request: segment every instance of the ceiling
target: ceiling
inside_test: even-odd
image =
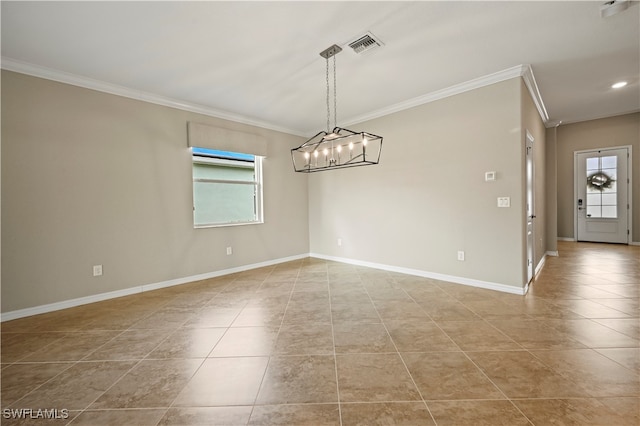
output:
[[[640,111],[640,6],[634,1],[625,12],[606,18],[600,18],[600,1],[401,2],[307,1],[216,2],[21,2],[1,1],[2,68],[150,100],[161,100],[189,109],[300,135],[312,134],[326,127],[325,59],[318,54],[334,43],[345,49],[337,56],[338,124],[353,123],[364,117],[374,117],[411,105],[433,93],[524,64],[530,64],[548,117],[547,126]],[[357,55],[347,44],[368,31],[382,40],[383,48]],[[611,84],[623,80],[629,83],[624,89],[612,89]]]

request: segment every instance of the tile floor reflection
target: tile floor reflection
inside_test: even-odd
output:
[[[525,297],[316,259],[307,259],[3,323],[1,347],[1,401],[3,409],[67,409],[68,419],[0,419],[3,424],[142,425],[541,425],[640,425],[640,247],[560,242],[560,257],[550,257]]]

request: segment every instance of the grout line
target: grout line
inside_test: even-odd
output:
[[[525,414],[511,399],[486,373],[467,353],[463,351],[463,353],[465,356],[488,381],[504,396],[505,400],[509,401],[514,408],[533,426],[533,421],[527,416]]]
[[[289,292],[289,296],[286,303],[281,321],[275,336],[272,344],[272,348],[268,356],[267,363],[255,395],[249,416],[247,419],[247,425],[251,420],[255,407],[256,407],[258,398],[263,387],[265,378],[273,357],[277,356],[274,352],[280,335],[288,307],[294,292],[295,285],[298,279],[302,265],[299,265],[295,280],[294,285]],[[261,285],[272,275],[275,268],[274,266]]]
[[[337,399],[338,405],[338,411],[340,426],[344,425],[343,424],[342,413],[342,403],[340,394],[340,390],[338,370],[338,365],[336,348],[335,339],[335,332],[333,318],[332,302],[331,291],[331,284],[329,276],[329,272],[328,263],[327,264],[327,283],[329,298],[328,296],[329,306],[329,310],[331,329],[332,341],[334,364],[336,384]]]
[[[129,370],[124,373],[110,386],[103,392],[99,395],[83,409],[80,412],[74,419],[81,415],[84,412],[94,403],[99,399],[106,394],[128,375],[132,371],[140,365],[144,361],[145,361],[147,356],[154,351],[173,333],[169,333],[165,338],[160,340],[144,357],[138,360]],[[195,370],[191,376],[190,380],[202,366],[205,362],[206,358],[201,361],[199,366]],[[109,360],[112,361],[120,361],[118,360]]]
[[[90,403],[75,416],[70,423],[71,423],[83,413],[94,403],[100,398],[104,395],[125,377],[145,360],[146,360],[147,356],[152,353],[161,345],[171,336],[178,330],[176,329],[175,329],[162,339],[150,350],[147,353],[143,358],[137,360],[138,362],[131,367],[128,371],[123,374],[110,386],[101,394],[98,396]],[[189,379],[185,382],[185,386],[195,375],[200,369],[206,360],[208,358],[203,358],[198,367],[194,371],[194,372]],[[181,389],[169,405],[165,411],[165,414],[177,398],[182,390],[183,389]],[[139,330],[137,329],[132,329],[131,326],[129,328],[125,330],[117,336],[110,340],[111,341],[125,333],[126,331]],[[166,303],[157,308],[151,315],[166,306],[167,305]],[[179,296],[175,295],[171,300],[175,300],[174,299]],[[118,360],[106,360],[109,361],[120,361]],[[93,353],[95,353],[99,348],[92,352]],[[189,320],[185,320],[183,324],[187,322]],[[146,317],[142,319],[145,319],[149,317],[149,316]],[[232,280],[227,286],[231,284]],[[222,337],[217,341],[219,342]],[[136,359],[131,359],[133,360],[131,361],[136,360]],[[161,418],[159,421],[163,418],[161,416]],[[101,347],[105,345],[100,346]],[[136,323],[138,322],[137,320]],[[180,328],[179,326],[178,329]]]
[[[519,413],[523,415],[526,420],[533,426],[533,423],[508,397],[502,390],[501,388],[497,386],[479,366],[472,360],[464,349],[452,338],[449,335],[440,325],[437,321],[433,320],[433,318],[427,313],[428,316],[440,330],[444,334],[457,346],[464,355],[481,373],[516,409]],[[469,307],[459,300],[452,295],[449,295],[452,297],[480,318],[486,323],[492,326],[488,321]],[[403,289],[405,292],[415,303],[417,303],[414,298]],[[513,339],[501,332],[503,335],[513,341]],[[516,342],[514,341],[518,346],[522,346]],[[435,423],[435,417],[432,416]],[[428,409],[428,404],[425,402]],[[442,290],[448,294],[445,290]],[[499,331],[497,328],[493,327]]]
[[[386,332],[389,339],[393,345],[396,351],[395,353],[401,361],[404,367],[406,372],[411,380],[433,422],[435,426],[437,426],[437,422],[426,401],[420,389],[407,366],[405,361],[401,354],[388,329],[383,319],[375,305],[368,288],[364,284],[365,291],[379,318]],[[400,289],[415,303],[416,303],[414,299],[407,293],[405,289],[400,286]],[[395,284],[399,285],[395,279],[390,276],[390,277],[394,282]],[[425,313],[430,320],[432,320],[430,316],[425,312]],[[419,304],[420,309],[424,310]]]

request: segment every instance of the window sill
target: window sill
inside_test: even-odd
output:
[[[228,223],[212,224],[208,224],[194,225],[194,229],[216,228],[225,227],[243,226],[250,225],[257,225],[262,224],[265,222],[263,221],[253,221],[251,222],[246,222]]]

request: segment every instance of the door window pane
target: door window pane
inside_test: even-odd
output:
[[[587,158],[587,163],[586,167],[587,171],[595,171],[599,170],[599,158],[597,157],[593,157],[595,158]]]
[[[617,207],[615,206],[602,206],[602,218],[617,218]]]
[[[617,218],[617,187],[616,183],[617,175],[617,156],[604,156],[598,157],[587,158],[586,163],[587,186],[586,190],[587,196],[587,218]]]
[[[587,206],[587,217],[592,218],[600,218],[601,216],[601,206]]]
[[[598,191],[598,193],[588,193],[587,196],[587,205],[592,206],[597,205],[601,205],[602,201],[601,195]]]
[[[614,169],[614,171],[617,167],[617,157],[615,156],[608,156],[606,157],[601,157],[601,165],[602,169]]]
[[[616,206],[617,202],[617,194],[613,193],[614,194],[604,193],[606,194],[602,194],[601,204],[603,205],[612,206]]]
[[[612,182],[609,187],[606,187],[602,189],[602,193],[615,194],[617,193],[617,186],[616,182]]]

